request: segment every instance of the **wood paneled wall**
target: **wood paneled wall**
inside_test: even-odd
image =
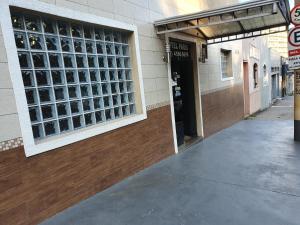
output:
[[[221,130],[230,126],[236,122],[240,121],[244,116],[244,104],[243,89],[243,85],[241,84],[239,85],[235,85],[231,87],[222,90],[207,94],[202,95],[203,122],[204,136],[207,137]]]
[[[174,152],[170,111],[170,106],[165,106],[148,112],[148,119],[138,123],[101,135],[32,157],[28,158],[25,157],[23,148],[6,151],[0,153],[0,225],[23,225],[36,224],[68,207],[101,191],[129,176],[175,153]]]

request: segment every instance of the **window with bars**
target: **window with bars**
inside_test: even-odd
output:
[[[25,90],[33,134],[36,140],[90,126],[126,117],[136,113],[134,85],[132,75],[129,46],[128,41],[129,33],[90,24],[58,19],[50,17],[16,12],[12,12],[12,22],[23,82]]]
[[[221,49],[221,67],[222,79],[224,79],[233,78],[232,69],[231,55],[231,51],[229,50],[227,50]]]

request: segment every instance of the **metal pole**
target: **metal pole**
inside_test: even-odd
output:
[[[294,137],[295,141],[300,141],[300,69],[294,71],[294,92]]]

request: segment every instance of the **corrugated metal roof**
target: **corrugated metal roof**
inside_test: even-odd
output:
[[[260,0],[258,1],[254,1],[238,4],[217,9],[209,10],[191,14],[167,18],[153,22],[157,30],[157,34],[162,34],[174,32],[182,32],[200,37],[207,40],[210,43],[216,43],[226,39],[227,40],[231,40],[242,39],[238,36],[242,36],[242,38],[261,35],[278,32],[286,29],[290,22],[289,4],[287,0]],[[279,28],[277,30],[272,28]]]

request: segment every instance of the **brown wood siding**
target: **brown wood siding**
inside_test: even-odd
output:
[[[226,89],[207,94],[202,95],[203,122],[204,136],[207,137],[221,130],[230,126],[236,122],[241,120],[244,116],[244,105],[243,88],[243,84],[239,85],[236,85]]]
[[[175,153],[174,152],[171,119],[169,106],[165,106],[148,112],[148,119],[138,123],[101,135],[32,157],[28,158],[25,157],[23,148],[6,151],[0,153],[0,225],[23,225],[36,224],[68,207],[101,191],[129,176]]]

